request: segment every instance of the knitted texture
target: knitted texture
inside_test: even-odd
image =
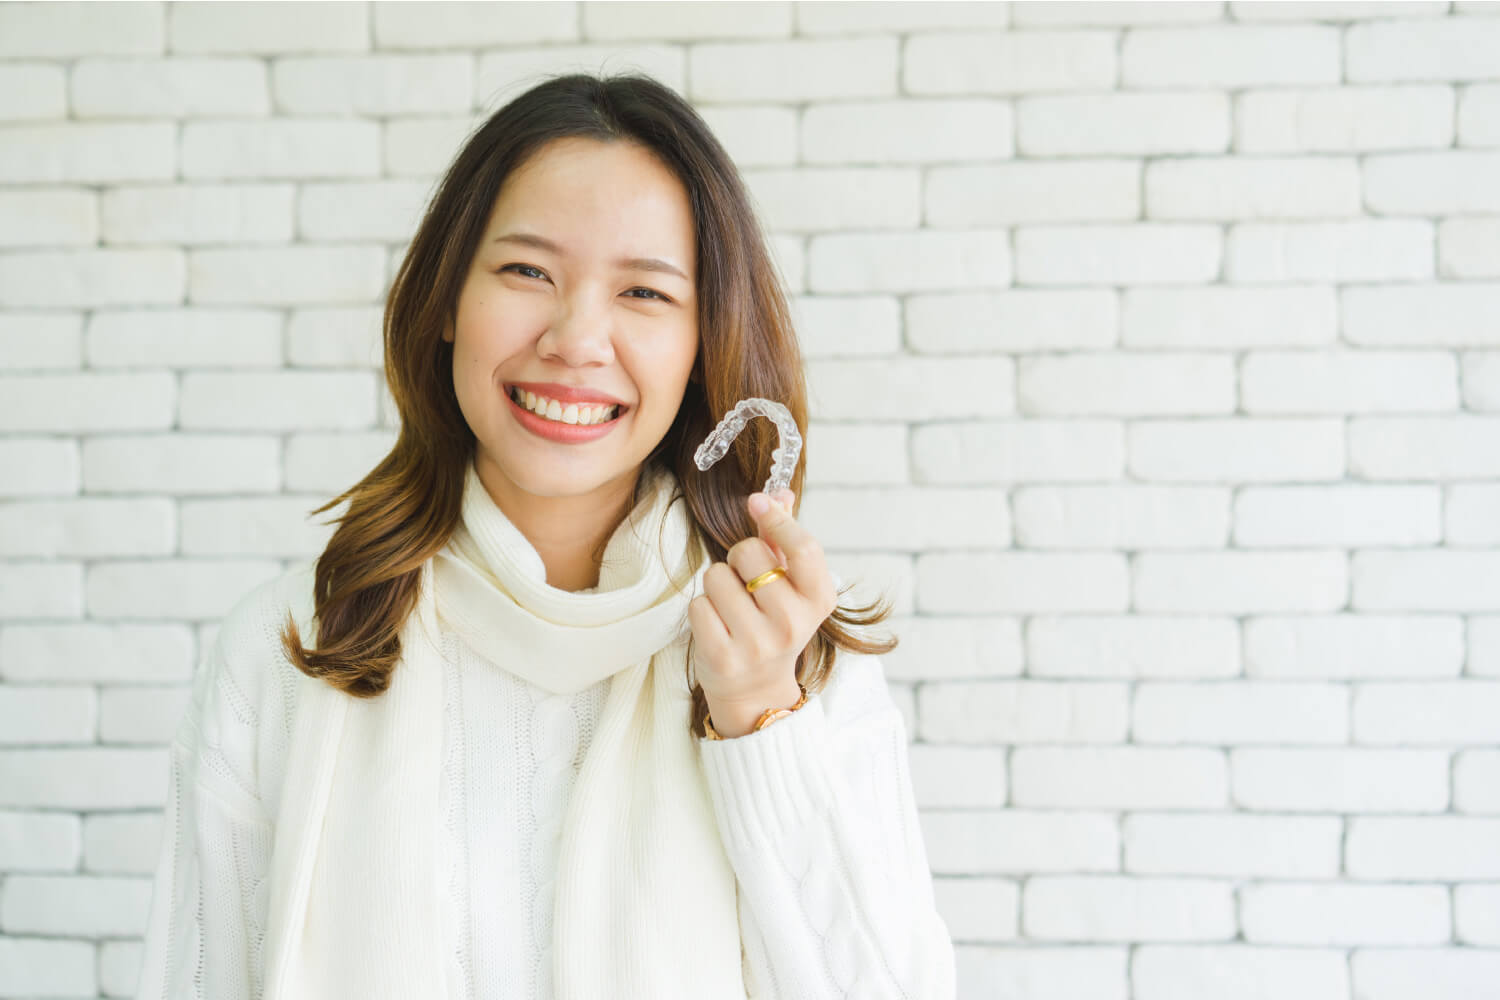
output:
[[[745,984],[752,1000],[849,997],[949,1000],[954,996],[953,945],[936,908],[909,775],[904,726],[876,657],[841,654],[829,687],[788,718],[740,739],[697,741],[721,837],[736,874]],[[264,885],[295,704],[295,668],[267,645],[293,595],[288,588],[307,585],[309,573],[289,573],[254,590],[229,613],[195,680],[193,700],[174,741],[169,795],[138,1000],[258,998],[266,905]],[[444,748],[439,782],[444,833],[433,885],[442,896],[448,981],[432,994],[462,1000],[551,1000],[550,932],[559,824],[611,680],[565,695],[550,693],[488,661],[452,634],[444,634]]]

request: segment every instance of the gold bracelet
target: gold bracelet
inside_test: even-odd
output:
[[[776,720],[788,716],[805,705],[807,700],[807,692],[805,687],[798,681],[800,696],[797,702],[789,708],[768,709],[762,713],[750,732],[758,732]],[[710,717],[706,716],[704,722],[705,738],[713,740],[720,740],[725,739],[713,728]]]

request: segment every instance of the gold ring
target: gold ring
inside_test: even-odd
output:
[[[776,578],[785,576],[785,571],[782,567],[778,566],[745,583],[746,591],[752,593],[756,590]]]

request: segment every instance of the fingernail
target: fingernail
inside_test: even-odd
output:
[[[751,513],[758,516],[764,513],[769,507],[769,500],[764,493],[757,492],[751,495],[748,502]]]

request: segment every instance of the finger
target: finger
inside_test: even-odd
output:
[[[802,595],[811,597],[820,591],[826,571],[826,565],[820,545],[810,533],[800,525],[787,508],[773,502],[763,513],[757,515],[752,511],[760,537],[770,545],[778,549],[787,569],[788,578]]]
[[[730,640],[728,631],[706,591],[706,573],[705,576],[705,593],[693,598],[688,605],[688,615],[695,639],[706,650],[718,651],[728,647]]]
[[[775,624],[770,614],[757,600],[762,591],[752,595],[745,589],[745,581],[739,572],[727,563],[715,563],[704,576],[705,591],[713,602],[715,609],[727,628],[731,641],[737,644],[752,643],[775,634],[772,630]],[[772,581],[765,589],[776,585],[777,581]]]

